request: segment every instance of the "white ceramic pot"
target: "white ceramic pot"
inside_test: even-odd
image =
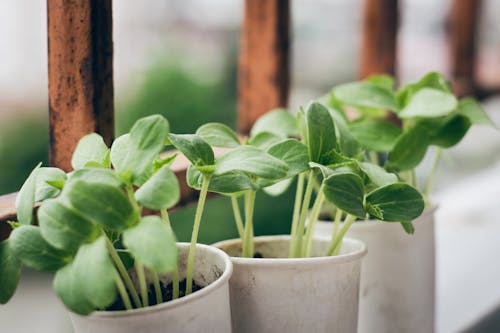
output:
[[[312,258],[287,258],[289,248],[290,236],[266,236],[255,238],[255,252],[262,254],[265,258],[241,258],[241,243],[239,239],[220,242],[214,245],[220,248],[230,255],[235,270],[230,280],[230,293],[233,331],[240,333],[253,332],[263,333],[284,332],[290,333],[309,332],[331,332],[354,333],[357,327],[359,284],[361,261],[366,252],[365,246],[362,242],[352,239],[345,239],[340,255],[333,257],[324,257],[329,243],[326,239],[313,239]]]
[[[97,312],[85,317],[71,313],[71,317],[76,333],[160,333],[225,332],[231,332],[231,320],[229,298],[229,279],[232,273],[232,264],[229,258],[223,251],[207,245],[197,244],[193,279],[196,283],[204,288],[189,295],[178,299],[157,305],[129,311]],[[189,247],[189,243],[178,243],[179,253],[179,272],[180,280],[185,279],[185,274]],[[163,276],[162,280],[170,281],[170,276]]]
[[[411,333],[434,332],[435,326],[435,270],[434,207],[425,212],[413,222],[415,229],[414,235],[407,235],[399,223],[382,222],[377,220],[372,220],[354,223],[349,230],[346,235],[364,241],[369,251],[363,263],[363,269],[361,275],[361,294],[360,298],[358,332],[363,333],[383,332],[388,333],[399,333],[404,332]],[[333,222],[317,221],[315,225],[315,235],[331,237],[333,229]]]

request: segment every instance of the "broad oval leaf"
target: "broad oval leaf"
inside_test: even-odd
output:
[[[333,92],[336,98],[346,104],[354,107],[369,108],[382,109],[397,110],[397,103],[394,95],[391,91],[380,86],[369,82],[354,82],[352,83],[343,84],[334,88]]]
[[[361,169],[367,176],[370,180],[373,183],[378,187],[397,182],[398,178],[396,174],[390,173],[381,167],[372,163],[365,162],[361,162],[359,165]]]
[[[363,207],[364,199],[364,187],[362,178],[356,174],[349,172],[344,172],[340,173],[335,173],[324,180],[324,193],[327,200],[343,211],[347,213],[361,218],[365,217],[366,213]]]
[[[82,168],[84,169],[79,169],[71,173],[65,185],[65,189],[63,191],[63,196],[67,189],[72,187],[74,182],[79,181],[83,181],[91,183],[102,184],[107,184],[111,186],[118,187],[122,187],[125,185],[117,176],[112,170],[100,168]]]
[[[470,127],[471,123],[469,119],[464,116],[460,115],[456,115],[450,118],[448,116],[447,119],[439,119],[438,121],[442,124],[439,129],[439,130],[432,134],[430,141],[431,144],[445,148],[451,147],[459,143],[466,134]]]
[[[123,230],[137,223],[138,219],[138,214],[125,194],[120,188],[108,184],[92,183],[81,180],[77,180],[71,184],[72,186],[66,192],[66,186],[64,196],[80,215],[96,224],[115,230]]]
[[[59,182],[60,183],[64,183],[67,178],[66,173],[60,169],[52,167],[41,167],[38,171],[36,178],[35,201],[36,202],[42,201],[46,199],[55,197],[60,193],[60,189],[53,186],[52,184]]]
[[[164,147],[168,137],[169,129],[169,123],[162,115],[152,115],[140,119],[134,124],[130,132],[129,139],[130,149],[126,164],[127,165],[126,169],[130,170],[134,180],[138,178],[151,167],[152,163],[157,159],[159,154]]]
[[[18,222],[24,225],[31,225],[33,221],[33,210],[35,202],[36,180],[38,171],[42,163],[39,163],[32,171],[28,177],[25,181],[17,195],[15,204],[17,213]]]
[[[215,147],[219,147],[234,148],[240,145],[240,142],[237,135],[231,128],[224,124],[220,123],[208,123],[201,126],[197,129],[196,134],[210,145]]]
[[[126,134],[122,135],[115,139],[111,147],[110,156],[111,162],[115,170],[119,172],[126,172],[128,166],[128,162],[129,156],[131,150],[130,145],[131,145],[130,140],[130,134]]]
[[[223,194],[229,194],[236,193],[247,190],[256,190],[260,187],[245,173],[240,171],[233,171],[218,175],[211,175],[208,191]],[[200,190],[202,185],[203,178],[203,174],[193,166],[189,166],[186,175],[188,186],[195,189]]]
[[[283,140],[283,138],[277,135],[270,132],[259,132],[259,133],[252,137],[248,140],[248,144],[255,147],[265,150],[271,146],[272,145],[282,140]]]
[[[414,95],[409,102],[399,113],[399,117],[404,118],[423,117],[428,118],[439,117],[447,115],[457,108],[458,102],[453,94],[430,88],[423,88]]]
[[[21,269],[21,263],[15,255],[9,245],[10,241],[6,240],[1,242],[0,243],[0,304],[6,304],[10,299],[13,295],[17,287],[19,281]]]
[[[267,194],[271,196],[278,196],[286,192],[293,182],[294,178],[287,178],[274,184],[263,188],[263,191]]]
[[[159,273],[167,273],[173,271],[177,266],[178,253],[175,236],[171,228],[157,216],[148,216],[142,218],[138,224],[132,228],[127,229],[123,234],[123,240],[124,244],[133,256],[147,267]]]
[[[170,134],[169,138],[174,146],[180,151],[190,160],[193,165],[198,166],[206,166],[213,165],[215,160],[214,154],[212,149],[209,144],[202,139],[198,135],[190,134]]]
[[[491,119],[488,115],[476,100],[472,98],[464,98],[459,102],[459,106],[457,111],[459,115],[462,115],[468,118],[472,125],[485,125],[489,126],[496,127],[495,123]]]
[[[70,263],[56,272],[53,282],[53,287],[56,293],[63,302],[67,308],[76,313],[82,315],[87,315],[94,311],[95,307],[85,296],[84,291],[74,270],[73,263]]]
[[[364,120],[358,121],[349,124],[349,128],[351,133],[358,142],[366,149],[378,152],[384,152],[391,151],[402,132],[400,128],[388,121],[382,120]]]
[[[264,132],[268,132],[274,134],[279,137],[283,139],[289,137],[295,136],[299,135],[296,121],[294,116],[289,112],[285,109],[277,109],[268,112],[261,116],[255,123],[252,128],[250,133],[252,138],[253,137],[260,133]]]
[[[138,202],[145,207],[156,210],[172,208],[179,201],[180,197],[179,183],[175,175],[168,165],[164,165],[145,183],[135,192],[135,196]]]
[[[287,177],[292,177],[300,173],[309,169],[308,160],[308,150],[306,146],[300,142],[295,139],[287,139],[273,145],[267,149],[267,153],[275,157],[284,162],[288,165],[288,170]]]
[[[105,143],[103,139],[99,134],[95,133],[91,133],[81,138],[78,143],[73,154],[71,162],[73,169],[79,169],[84,167],[90,162],[94,162],[100,165],[104,166],[109,153],[109,150]]]
[[[411,221],[417,217],[423,212],[424,206],[424,201],[422,195],[415,189],[408,184],[399,182],[387,185],[374,190],[366,195],[366,210],[373,216],[383,221],[400,222],[407,222]]]
[[[286,177],[288,170],[288,166],[282,161],[259,149],[251,146],[240,146],[218,158],[216,162],[215,173],[217,176],[228,172],[237,171],[243,171],[261,178],[272,179],[280,179]]]
[[[322,164],[325,164],[324,155],[328,153],[336,148],[336,135],[333,121],[329,111],[326,107],[319,103],[314,102],[311,103],[306,112],[307,134],[307,143],[310,161]]]
[[[398,103],[402,108],[406,106],[413,96],[421,89],[426,87],[431,88],[442,91],[448,93],[452,92],[450,83],[438,72],[430,72],[425,75],[417,82],[408,84],[403,87],[398,91],[397,96]]]
[[[328,108],[333,119],[336,130],[336,134],[338,142],[341,152],[345,155],[349,157],[353,157],[360,153],[359,143],[353,135],[348,125],[348,122],[344,113],[343,110],[333,106]]]
[[[366,82],[373,84],[389,91],[391,91],[394,89],[395,81],[393,77],[389,75],[370,75],[366,80]]]
[[[12,233],[9,239],[11,248],[17,257],[27,266],[40,271],[54,272],[67,264],[72,258],[70,252],[57,249],[48,243],[42,236],[39,227],[31,226],[20,226],[12,231]]]
[[[401,171],[413,169],[421,162],[425,155],[430,144],[429,132],[430,130],[424,123],[419,123],[402,134],[398,139],[393,149],[389,154],[389,157],[385,167],[389,170],[394,170]]]
[[[82,289],[84,297],[97,308],[104,308],[110,305],[115,301],[117,294],[117,290],[115,284],[115,277],[116,271],[107,249],[106,244],[105,236],[101,236],[92,243],[82,245],[79,250],[73,262],[73,271],[78,286]]]
[[[54,247],[72,252],[75,252],[82,243],[94,240],[98,236],[99,231],[96,225],[84,218],[73,208],[66,205],[59,200],[55,199],[51,199],[43,203],[38,212],[38,217],[41,234],[45,240]]]

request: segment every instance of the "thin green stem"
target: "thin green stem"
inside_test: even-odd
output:
[[[295,239],[292,238],[292,242],[295,242],[292,245],[292,252],[290,256],[295,258],[300,257],[302,246],[304,234],[305,227],[305,223],[311,198],[314,185],[313,181],[314,179],[314,171],[310,169],[309,173],[307,186],[305,192],[301,209],[301,213],[298,226],[295,235]]]
[[[154,271],[153,278],[153,283],[155,292],[156,300],[156,304],[160,304],[163,302],[163,298],[161,290],[160,281],[157,273],[155,272]]]
[[[343,211],[337,208],[337,211],[336,211],[334,223],[332,235],[332,239],[335,238],[338,232],[338,231],[342,217]]]
[[[291,239],[289,251],[289,255],[292,256],[293,250],[295,235],[297,231],[300,214],[302,198],[303,194],[304,188],[305,173],[300,173],[298,176],[295,198],[293,214],[291,232]]]
[[[356,217],[348,214],[345,219],[342,227],[340,231],[336,237],[332,239],[332,241],[326,255],[331,256],[339,253],[340,247],[341,244],[345,234],[354,221],[355,221]]]
[[[311,256],[312,242],[312,238],[315,224],[318,218],[320,213],[321,207],[324,201],[323,182],[318,191],[318,194],[313,205],[309,219],[309,223],[307,227],[306,234],[305,242],[302,251],[302,257],[307,258]]]
[[[231,201],[233,213],[237,228],[239,236],[243,241],[244,229],[244,228],[240,210],[239,208],[238,201],[237,197],[235,195],[231,195]]]
[[[143,306],[149,306],[148,290],[146,281],[145,277],[144,268],[143,264],[141,263],[137,260],[135,260],[134,263],[135,268],[139,283],[141,296],[142,300]]]
[[[242,257],[248,258],[252,258],[254,254],[254,247],[253,238],[254,234],[253,229],[253,218],[256,193],[257,192],[250,190],[245,193],[245,222],[244,237],[242,247]]]
[[[416,173],[415,169],[412,169],[411,172],[411,181],[412,179],[411,185],[415,188],[417,188],[417,182]]]
[[[176,266],[176,267],[172,273],[172,299],[177,299],[179,296],[179,281],[178,266]],[[171,224],[170,220],[169,215],[166,209],[162,209],[161,212],[161,216],[167,225],[171,228]],[[157,295],[159,291],[160,295],[161,295],[161,289],[157,291]]]
[[[429,196],[432,189],[434,177],[442,154],[442,148],[437,148],[434,158],[432,166],[427,178],[424,188],[424,197],[427,199]]]
[[[119,273],[115,270],[114,273],[115,284],[116,284],[118,290],[123,303],[127,311],[128,310],[132,310],[132,305],[124,284],[121,278]]]
[[[142,307],[142,304],[140,300],[137,292],[127,271],[116,250],[111,242],[106,235],[106,246],[111,257],[121,276],[127,289],[128,289],[132,297],[132,299],[136,308]]]
[[[204,208],[205,203],[209,185],[210,181],[210,176],[206,175],[203,175],[203,180],[199,198],[196,211],[190,245],[188,257],[186,277],[186,290],[185,294],[187,295],[191,294],[192,290],[192,280],[196,247],[200,225]]]
[[[373,151],[369,151],[369,157],[371,162],[376,165],[379,165],[379,160],[377,152]]]

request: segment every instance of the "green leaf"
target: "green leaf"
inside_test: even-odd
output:
[[[395,81],[393,77],[388,75],[372,75],[366,79],[366,82],[368,82],[372,84],[382,88],[386,90],[391,91],[394,89]]]
[[[336,135],[338,140],[338,144],[343,154],[349,157],[353,157],[359,154],[360,150],[359,143],[353,135],[348,125],[348,122],[343,111],[341,109],[334,107],[329,107],[330,114],[334,122],[336,130]]]
[[[65,189],[72,187],[74,182],[80,181],[84,181],[89,183],[102,184],[106,184],[110,186],[119,187],[124,187],[125,184],[122,182],[112,170],[100,168],[82,168],[84,169],[79,169],[71,173],[65,185]],[[66,191],[67,190],[63,190],[63,196]]]
[[[228,172],[237,171],[241,171],[249,173],[258,177],[269,179],[280,179],[286,176],[288,171],[288,166],[280,160],[257,148],[250,146],[240,146],[218,158],[216,162],[215,174],[220,175]]]
[[[55,291],[67,308],[76,313],[82,315],[87,315],[94,311],[95,307],[91,302],[86,299],[84,291],[76,274],[72,262],[56,272],[53,282],[53,287]]]
[[[476,125],[484,125],[491,126],[496,128],[495,124],[484,110],[476,100],[472,98],[463,98],[459,103],[458,110],[458,114],[467,117],[471,123],[471,124]]]
[[[261,149],[265,150],[271,146],[272,145],[282,140],[283,140],[283,138],[275,134],[268,132],[260,132],[254,136],[249,139],[248,144]]]
[[[257,184],[252,181],[246,173],[239,171],[233,171],[218,175],[211,175],[208,191],[223,194],[231,194],[251,189],[256,190],[259,188]],[[193,166],[188,167],[186,178],[188,185],[192,188],[200,190],[202,185],[203,174]]]
[[[53,246],[60,249],[66,250],[70,252],[75,252],[82,243],[94,240],[98,236],[99,232],[98,228],[88,220],[84,218],[73,208],[65,205],[60,200],[52,199],[43,203],[38,212],[38,217],[41,234],[45,240]]]
[[[430,72],[423,76],[418,82],[414,83],[407,84],[398,91],[397,96],[398,103],[401,107],[405,107],[411,99],[420,89],[425,88],[431,88],[442,91],[446,93],[452,93],[451,86],[449,82],[439,73],[435,72]]]
[[[260,133],[264,132],[268,132],[274,134],[282,139],[285,138],[299,135],[298,131],[296,121],[294,116],[289,112],[285,109],[277,109],[266,113],[258,119],[253,126],[250,133],[252,138],[253,137]]]
[[[453,94],[430,88],[423,88],[414,95],[409,102],[399,113],[399,117],[403,118],[422,117],[431,118],[444,116],[450,113],[457,108],[458,102]]]
[[[271,196],[278,196],[284,193],[290,186],[293,182],[294,178],[287,178],[274,184],[263,188],[263,191],[267,194]]]
[[[157,216],[148,216],[142,218],[140,222],[134,227],[126,230],[123,234],[123,240],[125,245],[130,251],[133,256],[151,270],[161,273],[167,273],[173,271],[177,266],[178,253],[175,236],[171,228]]]
[[[64,196],[80,215],[96,224],[104,226],[114,230],[123,230],[137,223],[138,218],[138,214],[125,194],[121,189],[111,185],[103,183],[95,183],[78,180],[71,184],[71,188],[65,187]]]
[[[13,295],[17,287],[19,281],[21,269],[21,263],[14,254],[9,244],[10,243],[9,239],[4,241],[0,242],[0,304],[6,304],[10,299]]]
[[[15,207],[16,205],[17,216],[18,222],[24,225],[28,225],[32,224],[33,220],[33,210],[35,201],[36,181],[38,171],[42,163],[39,163],[33,170],[28,177],[22,186],[16,198]]]
[[[273,156],[286,163],[289,169],[288,170],[287,177],[292,177],[300,173],[309,169],[308,160],[308,150],[306,146],[300,142],[295,139],[287,139],[273,145],[267,149],[267,153]]]
[[[112,261],[107,250],[105,236],[102,236],[92,243],[82,245],[79,250],[73,262],[73,271],[74,277],[77,281],[76,285],[82,289],[84,297],[97,308],[105,308],[110,305],[115,301],[117,294],[117,290],[115,284],[115,274],[117,274]]]
[[[196,134],[210,145],[215,147],[219,147],[234,148],[240,145],[240,142],[237,135],[231,128],[224,124],[220,123],[208,123],[203,125],[197,129]]]
[[[411,221],[417,217],[423,212],[424,206],[424,201],[421,194],[416,189],[405,183],[394,183],[379,188],[366,195],[366,210],[372,215],[384,221],[405,222]]]
[[[169,123],[162,115],[152,115],[140,119],[134,124],[130,132],[129,141],[129,152],[126,164],[127,165],[126,169],[131,170],[131,172],[133,179],[137,179],[152,166],[153,162],[157,159],[159,154],[164,147],[168,137],[169,129]]]
[[[389,173],[382,168],[372,163],[362,162],[358,164],[363,172],[367,175],[371,182],[372,182],[378,187],[397,182],[399,178],[394,173]]]
[[[310,161],[325,164],[324,157],[325,154],[336,148],[336,140],[335,129],[333,121],[329,111],[326,107],[319,103],[314,102],[311,103],[306,112],[307,130],[307,142]]]
[[[429,129],[424,123],[419,123],[402,134],[398,139],[392,151],[390,152],[388,160],[386,164],[386,169],[399,171],[410,170],[416,167],[423,159],[430,144]]]
[[[190,160],[193,165],[198,166],[206,166],[213,165],[215,160],[213,151],[209,144],[199,137],[199,136],[191,134],[170,134],[169,138],[174,146],[180,151]]]
[[[36,176],[35,197],[35,202],[43,201],[43,200],[57,196],[60,192],[60,188],[55,187],[50,184],[64,184],[67,177],[64,171],[60,169],[52,167],[41,167],[38,171]]]
[[[414,227],[412,223],[413,222],[401,222],[401,224],[406,233],[410,235],[413,235],[415,231]]]
[[[115,170],[119,172],[125,172],[127,171],[129,155],[131,150],[130,135],[129,133],[122,135],[115,139],[111,147],[110,156],[111,162]]]
[[[388,121],[382,120],[374,120],[366,119],[368,120],[357,121],[349,124],[349,128],[352,134],[359,143],[366,149],[378,152],[384,152],[391,151],[402,132],[400,128]]]
[[[351,83],[343,84],[334,88],[333,92],[336,98],[346,104],[354,107],[365,108],[382,109],[397,110],[397,103],[394,94],[389,90],[382,87],[381,85],[368,82],[355,82]]]
[[[351,172],[343,172],[341,173],[335,173],[324,180],[324,190],[325,198],[340,209],[350,214],[361,218],[365,217],[366,213],[363,207],[364,189],[363,181],[360,176]]]
[[[455,115],[457,116],[448,117],[444,119],[440,119],[433,124],[435,128],[440,128],[437,130],[432,132],[428,132],[431,137],[429,142],[433,145],[436,145],[444,148],[448,148],[453,146],[459,143],[465,135],[470,127],[471,124],[469,119],[465,117],[460,115]],[[432,126],[430,122],[428,124],[429,128]]]
[[[161,169],[156,172],[147,182],[136,191],[135,196],[138,202],[145,207],[156,210],[172,208],[179,201],[180,195],[179,184],[177,178],[168,165],[164,165]]]
[[[12,250],[19,259],[26,265],[39,271],[54,272],[68,263],[71,259],[71,255],[69,252],[54,248],[42,236],[39,227],[24,225],[13,230],[9,239]]]
[[[73,154],[71,162],[73,169],[79,169],[85,167],[87,163],[91,162],[95,162],[100,165],[104,165],[108,156],[109,151],[103,139],[99,134],[95,133],[90,134],[86,135],[80,139]]]

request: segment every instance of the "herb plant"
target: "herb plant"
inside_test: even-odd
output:
[[[159,274],[172,274],[172,297],[176,299],[180,295],[177,263],[178,255],[175,236],[171,228],[167,210],[176,204],[180,197],[178,181],[170,166],[176,155],[162,158],[160,154],[166,145],[172,141],[179,145],[199,143],[169,133],[169,124],[165,118],[155,115],[138,120],[129,133],[118,137],[109,150],[99,135],[94,133],[83,137],[78,144],[72,158],[73,171],[67,174],[60,169],[37,166],[29,176],[19,192],[16,203],[18,222],[10,222],[14,228],[8,240],[0,242],[0,303],[6,303],[16,290],[22,264],[38,270],[55,273],[53,285],[56,292],[67,307],[78,314],[86,315],[93,311],[106,309],[116,302],[118,294],[125,309],[139,308],[163,302]],[[200,198],[189,256],[190,272],[188,269],[186,294],[191,293],[194,250],[206,189]],[[213,160],[210,147],[204,151],[202,142],[200,150],[207,153],[197,162],[199,166],[210,165]],[[153,300],[148,293],[145,268],[152,277],[154,292]],[[33,209],[36,202],[41,202],[38,212],[39,227],[34,225]],[[144,208],[159,212],[161,216],[142,216]],[[137,284],[133,283],[130,271],[135,271]]]

